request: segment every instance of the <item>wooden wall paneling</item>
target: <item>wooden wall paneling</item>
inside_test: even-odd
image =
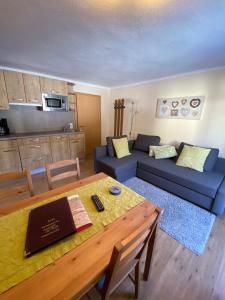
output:
[[[114,105],[114,111],[115,109],[114,116],[114,136],[121,136],[123,133],[123,124],[124,110],[125,108],[124,103],[124,99],[117,99],[119,100],[115,100]]]
[[[117,124],[117,108],[116,110],[117,104],[117,100],[115,100],[114,105],[114,136],[116,136]]]
[[[9,109],[9,105],[8,100],[6,86],[3,72],[4,71],[0,70],[0,110],[7,110]]]
[[[124,111],[125,108],[124,103],[124,99],[121,100],[120,116],[120,133],[119,133],[121,137],[123,133],[123,125]]]
[[[18,103],[22,102],[22,103],[26,102],[26,98],[25,94],[23,78],[22,73],[18,72],[4,70],[4,75],[9,103],[12,102]]]

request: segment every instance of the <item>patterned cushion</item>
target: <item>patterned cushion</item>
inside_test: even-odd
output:
[[[183,149],[177,161],[176,165],[184,167],[187,167],[196,170],[200,172],[203,172],[204,168],[204,165],[208,155],[209,155],[210,151],[210,149],[203,148],[185,145],[184,145]]]
[[[113,144],[116,152],[117,158],[121,158],[132,154],[129,152],[128,139],[126,138],[121,138],[119,139],[112,139]]]
[[[174,157],[178,154],[177,153],[175,147],[170,145],[166,145],[162,146],[155,146],[154,150],[153,150],[155,157],[155,159],[162,159]]]
[[[150,145],[152,146],[149,146],[149,155],[150,157],[154,157],[155,156],[154,149],[165,147],[170,147],[170,145],[166,145],[154,146]]]

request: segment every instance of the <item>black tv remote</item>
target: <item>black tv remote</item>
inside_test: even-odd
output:
[[[102,203],[97,195],[92,195],[91,198],[95,205],[98,211],[99,212],[100,212],[104,211],[104,207]]]

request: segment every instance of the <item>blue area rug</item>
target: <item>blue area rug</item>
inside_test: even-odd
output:
[[[133,177],[124,182],[125,185],[151,201],[164,210],[160,223],[160,228],[183,245],[199,256],[203,254],[203,253],[215,220],[215,215],[195,205],[146,182],[136,177]]]

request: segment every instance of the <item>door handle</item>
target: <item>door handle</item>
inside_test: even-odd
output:
[[[6,150],[3,150],[3,152],[13,152],[17,150],[15,149],[10,149]]]

